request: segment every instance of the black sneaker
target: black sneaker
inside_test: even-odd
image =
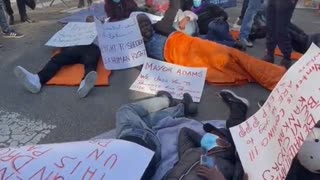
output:
[[[169,107],[175,106],[177,104],[174,100],[172,96],[169,92],[165,91],[158,91],[156,95],[156,97],[167,97],[169,100]]]
[[[9,19],[8,22],[9,20],[9,25],[13,25],[14,23],[14,16],[13,15],[9,15]]]
[[[239,50],[242,51],[246,51],[246,46],[245,46],[241,43],[238,41],[236,41],[234,47],[234,48]]]
[[[259,108],[261,108],[264,104],[266,101],[267,100],[259,100],[261,101],[257,101],[259,102],[257,103]]]
[[[186,116],[190,116],[189,115],[191,116],[196,114],[198,109],[197,108],[197,104],[193,102],[192,96],[188,93],[184,93],[183,95],[183,99],[182,102],[184,105],[184,111]]]
[[[270,63],[274,63],[274,56],[272,55],[266,54],[268,55],[266,55],[261,59],[263,60]]]
[[[280,62],[280,65],[285,67],[287,70],[291,67],[292,63],[290,59],[283,58]]]
[[[20,38],[24,37],[24,34],[19,33],[14,31],[15,30],[12,30],[7,32],[2,32],[4,33],[3,37],[6,38]]]
[[[223,91],[219,91],[221,92],[219,93],[224,102],[229,106],[231,106],[233,104],[237,104],[244,105],[247,109],[250,106],[249,101],[245,98],[239,96],[234,93],[233,91],[229,90],[221,90]]]

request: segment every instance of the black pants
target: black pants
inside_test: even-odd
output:
[[[84,76],[88,74],[91,71],[96,71],[98,61],[100,57],[100,50],[97,45],[91,44],[92,45],[81,46],[67,47],[62,49],[61,52],[53,57],[38,74],[42,85],[44,84],[52,78],[63,66],[68,65],[79,64],[83,64],[85,69],[85,73]]]
[[[249,0],[244,0],[242,5],[241,14],[240,13],[239,19],[241,19],[242,20],[244,16],[248,6],[249,2]]]
[[[267,29],[267,38],[266,36],[267,41],[266,43],[268,54],[273,56],[276,46],[278,45],[280,49],[283,54],[285,59],[290,59],[292,50],[291,40],[289,34],[289,29],[290,21],[292,17],[297,1],[298,0],[269,0],[267,6],[266,11],[266,15],[267,23],[266,21]]]
[[[26,5],[24,0],[16,0],[18,8],[19,14],[20,14],[20,18],[23,19],[27,17],[26,9]],[[5,5],[5,9],[8,15],[13,15],[14,13],[12,9],[10,0],[3,0]]]

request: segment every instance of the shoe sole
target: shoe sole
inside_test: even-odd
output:
[[[26,74],[23,71],[21,67],[17,67],[14,69],[14,73],[19,81],[20,81],[27,90],[35,94],[39,92],[40,90],[35,86],[28,82]]]
[[[84,80],[85,82],[85,86],[84,84],[83,88],[79,89],[78,92],[79,97],[82,98],[86,97],[90,91],[95,85],[96,80],[97,76],[97,73],[95,72],[89,72],[91,73],[87,74]]]
[[[10,39],[18,39],[24,37],[24,35],[20,36],[3,36],[3,38]]]
[[[246,99],[237,95],[232,91],[228,90],[221,90],[221,92],[226,92],[231,94],[236,98],[240,100],[242,102],[247,105],[248,108],[250,105],[249,101]]]

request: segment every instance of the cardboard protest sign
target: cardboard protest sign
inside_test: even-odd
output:
[[[67,47],[81,45],[87,45],[92,44],[97,35],[95,24],[96,23],[76,22],[70,22],[54,35],[46,44],[47,46],[60,47]]]
[[[152,94],[156,94],[158,90],[163,90],[169,92],[174,98],[178,99],[182,99],[184,93],[190,93],[190,94],[195,102],[200,102],[201,97],[205,81],[206,74],[207,70],[206,68],[193,68],[185,67],[164,62],[148,58],[145,62],[143,66],[142,70],[140,74],[136,80],[129,89]]]
[[[6,148],[0,149],[0,175],[1,179],[28,179],[32,180],[45,179],[97,179],[102,180],[106,179],[111,180],[118,180],[122,179],[129,180],[135,180],[140,179],[149,163],[154,153],[150,150],[143,147],[137,144],[126,141],[113,139],[106,139],[102,140],[64,143],[60,144],[37,145],[18,148]]]
[[[318,82],[320,75],[320,50],[316,45],[312,45],[306,54],[290,68],[274,89],[261,109],[246,121],[238,126],[231,128],[231,133],[245,171],[248,175],[250,180],[263,179],[261,180],[285,179],[290,168],[293,159],[298,152],[306,137],[313,128],[316,122],[320,120],[320,84]]]
[[[103,24],[99,21],[96,20],[96,26],[97,28],[99,45],[101,52],[105,68],[109,70],[125,69],[141,65],[146,60],[147,55],[143,40],[136,18],[132,17],[122,21],[114,22],[107,22]]]

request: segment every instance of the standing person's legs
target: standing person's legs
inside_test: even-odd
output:
[[[281,51],[284,56],[283,60],[281,61],[281,65],[285,66],[288,70],[291,64],[291,56],[292,48],[289,30],[290,21],[292,17],[297,1],[298,0],[287,1],[289,0],[277,0],[276,14],[277,18],[276,24],[277,36],[277,42],[279,47]]]
[[[65,65],[69,65],[73,64],[80,63],[81,54],[86,50],[83,46],[75,46],[73,47],[69,47],[62,49],[62,51],[58,54],[52,57],[52,58],[38,74],[35,74],[31,73],[22,67],[21,66],[17,66],[14,70],[14,72],[18,79],[24,86],[26,89],[33,93],[38,93],[43,85],[48,81]]]
[[[276,26],[276,19],[279,17],[276,17],[276,1],[279,1],[277,0],[268,0],[266,10],[266,31],[267,29],[266,36],[266,43],[267,53],[265,57],[263,59],[271,63],[274,63],[274,54],[277,43]]]
[[[31,19],[30,19],[27,14],[26,7],[26,5],[25,0],[16,0],[17,2],[17,4],[21,20],[21,22],[25,22],[32,23],[35,21]]]
[[[249,1],[250,0],[244,0],[242,6],[241,13],[239,17],[240,21],[242,22],[243,19],[246,11],[248,7]],[[241,25],[241,23],[237,24],[240,25]]]
[[[8,23],[7,24],[6,16],[4,12],[4,4],[3,0],[0,0],[0,25],[2,32],[6,32],[5,33],[12,31],[11,30]]]
[[[6,11],[9,16],[9,23],[10,25],[14,24],[14,16],[13,15],[14,13],[12,9],[10,0],[4,0],[5,8]]]
[[[252,43],[248,41],[249,35],[251,31],[252,26],[254,19],[255,16],[258,10],[260,9],[261,5],[261,0],[249,0],[249,2],[248,7],[246,11],[243,19],[242,24],[240,31],[240,41],[245,45],[249,47],[252,47],[253,45]]]
[[[78,92],[79,97],[83,98],[83,97],[87,96],[90,91],[94,86],[97,78],[97,74],[96,69],[97,71],[97,65],[101,54],[100,51],[99,47],[94,44],[93,44],[86,46],[86,51],[82,52],[82,55],[80,61],[84,66],[85,71],[83,79],[80,84],[79,88],[77,92]]]

